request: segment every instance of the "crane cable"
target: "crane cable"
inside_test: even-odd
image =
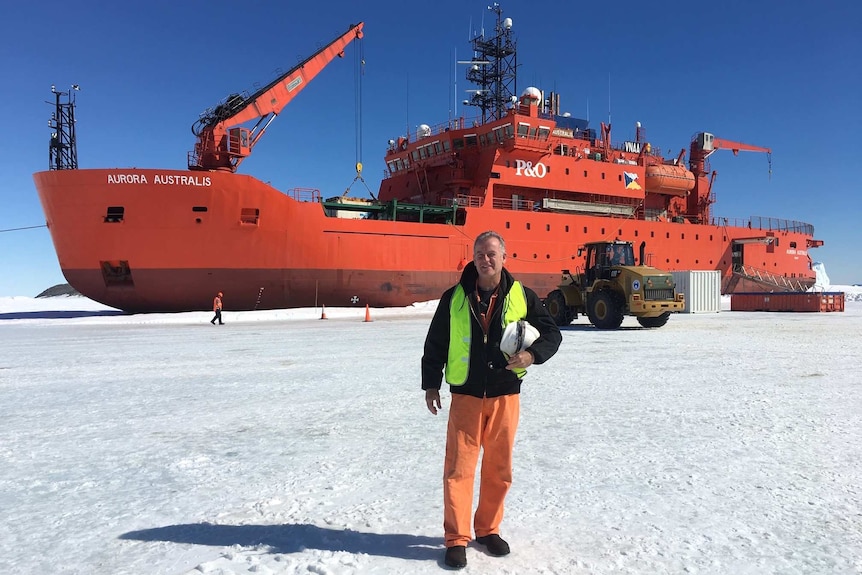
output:
[[[364,73],[365,60],[363,50],[363,44],[361,38],[357,40],[357,50],[355,50],[355,65],[354,69],[355,81],[355,117],[356,157],[356,175],[352,183],[350,184],[342,195],[342,197],[346,197],[350,190],[357,180],[362,182],[372,199],[377,199],[369,188],[362,176],[362,79]]]

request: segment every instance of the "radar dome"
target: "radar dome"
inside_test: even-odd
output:
[[[524,100],[524,99],[538,102],[541,98],[541,92],[538,88],[530,86],[526,88],[521,95],[521,99]]]
[[[431,129],[429,125],[425,124],[420,124],[417,129],[417,139],[431,136]]]
[[[512,19],[507,17],[503,21],[503,27],[508,30],[511,29],[513,24]]]

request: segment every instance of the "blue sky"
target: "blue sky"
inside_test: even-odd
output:
[[[277,118],[240,170],[280,188],[317,187],[327,196],[345,192],[366,196],[364,185],[354,181],[356,159],[363,161],[365,183],[376,194],[383,171],[386,142],[421,123],[434,124],[474,111],[457,105],[468,86],[454,60],[469,58],[468,32],[494,26],[487,2],[467,0],[298,3],[294,2],[155,1],[143,2],[47,2],[20,3],[0,21],[0,65],[3,72],[0,153],[0,231],[45,224],[31,174],[47,169],[51,88],[78,84],[76,119],[80,168],[133,167],[183,169],[195,139],[189,129],[200,113],[231,93],[266,83],[360,20],[364,21],[361,142],[357,142],[355,44],[348,48],[345,59],[332,62]],[[552,0],[540,3],[513,0],[500,5],[513,21],[518,43],[518,91],[530,85],[560,93],[563,110],[597,123],[611,119],[614,142],[633,137],[635,122],[641,122],[652,145],[676,155],[697,131],[773,149],[772,175],[765,154],[718,152],[712,156],[712,169],[717,170],[715,215],[730,217],[768,216],[809,222],[826,245],[811,252],[835,284],[862,283],[862,269],[858,171],[862,129],[862,33],[862,4],[855,2],[730,2],[670,4],[619,1],[611,3]],[[34,295],[64,280],[46,227],[0,232],[0,295]]]

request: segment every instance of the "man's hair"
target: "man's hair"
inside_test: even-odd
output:
[[[494,231],[487,231],[482,233],[475,239],[473,249],[475,255],[477,245],[493,238],[497,239],[500,245],[501,251],[501,255],[505,255],[506,253],[505,241],[500,234]]]

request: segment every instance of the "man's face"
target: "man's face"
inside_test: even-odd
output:
[[[478,272],[480,279],[491,280],[499,280],[506,257],[501,248],[499,240],[492,237],[479,244],[476,245],[474,253],[474,262]]]

